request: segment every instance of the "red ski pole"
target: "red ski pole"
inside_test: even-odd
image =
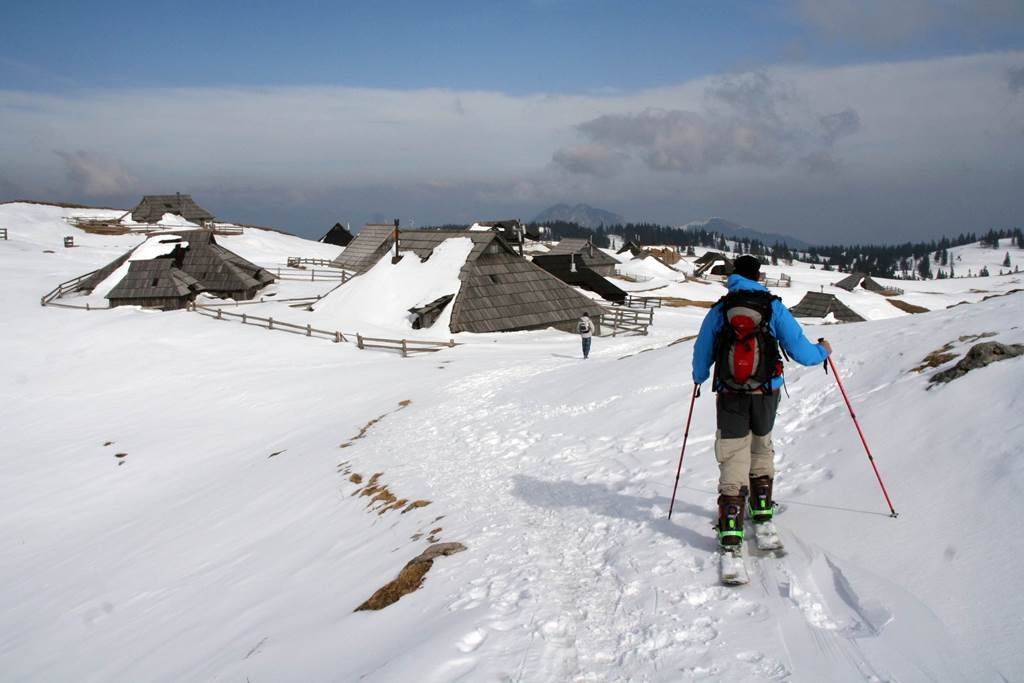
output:
[[[695,384],[691,400],[684,436],[679,462],[675,479],[668,517],[670,520],[672,513],[682,466],[686,443],[688,436],[695,400],[699,395],[699,385]]]
[[[849,411],[873,469],[891,513],[891,517],[895,518],[899,515],[895,510],[880,474],[874,459],[854,411],[851,403],[840,379],[840,377],[830,354],[827,358],[827,363],[832,369],[832,373],[836,380]],[[824,340],[819,339],[819,343]]]

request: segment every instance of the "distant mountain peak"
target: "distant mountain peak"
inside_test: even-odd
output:
[[[625,218],[618,214],[581,203],[571,206],[564,203],[560,203],[546,209],[538,214],[533,221],[537,223],[547,223],[559,221],[573,223],[592,229],[602,226],[619,225],[627,223]]]
[[[785,243],[790,247],[801,249],[810,246],[805,241],[788,235],[763,232],[749,228],[741,224],[719,217],[712,217],[705,219],[691,221],[679,227],[683,230],[703,230],[720,234],[727,238],[738,238],[743,239],[758,240],[770,246],[776,242]]]

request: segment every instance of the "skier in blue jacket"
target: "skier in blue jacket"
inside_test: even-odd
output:
[[[726,281],[729,294],[711,308],[704,319],[694,349],[691,377],[698,387],[709,378],[712,366],[717,367],[711,390],[717,392],[716,409],[717,425],[715,451],[720,468],[718,533],[720,543],[724,548],[742,543],[744,511],[749,493],[752,519],[756,523],[771,521],[773,510],[772,489],[774,473],[774,452],[771,437],[783,382],[781,359],[775,349],[780,345],[790,358],[806,366],[823,363],[832,350],[827,340],[815,345],[806,338],[801,327],[778,297],[773,297],[759,282],[760,261],[746,254],[736,260],[734,273]],[[767,336],[757,341],[760,347],[741,340],[735,331],[746,317],[749,331],[767,317]],[[761,375],[743,376],[742,346],[755,349],[750,361],[756,369],[760,358]]]

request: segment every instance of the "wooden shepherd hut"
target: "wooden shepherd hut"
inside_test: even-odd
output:
[[[211,230],[187,230],[161,234],[150,239],[179,240],[168,252],[149,259],[131,260],[138,246],[94,273],[79,284],[78,290],[89,292],[112,275],[125,264],[129,263],[127,274],[106,294],[111,306],[124,305],[137,305],[167,310],[183,307],[202,291],[218,297],[244,300],[253,298],[260,289],[275,280],[272,274],[218,244]]]
[[[813,292],[808,292],[798,304],[790,309],[791,313],[796,317],[817,318],[825,318],[830,312],[838,320],[842,322],[860,322],[865,320],[844,304],[833,294]]]
[[[448,239],[469,238],[474,244],[459,274],[459,290],[455,294],[450,321],[450,331],[483,333],[535,329],[553,327],[574,332],[579,317],[583,312],[599,313],[601,306],[536,265],[523,258],[495,231],[437,230],[411,230],[398,232],[399,252],[403,258],[417,257],[426,261],[441,243]],[[418,316],[413,326],[429,327],[448,303],[442,298],[412,312]],[[386,249],[362,269],[367,270],[387,253]],[[358,242],[361,232],[346,251],[350,251]],[[597,332],[600,324],[598,315],[593,315]]]
[[[615,275],[615,267],[620,262],[593,245],[591,240],[579,238],[565,238],[558,242],[548,253],[554,255],[566,255],[571,254],[582,260],[585,266],[602,276]]]
[[[132,220],[137,223],[158,223],[166,213],[177,215],[190,222],[199,225],[214,221],[214,216],[195,202],[190,195],[177,193],[173,195],[145,195],[142,200],[131,212]]]
[[[338,221],[323,237],[320,238],[319,242],[336,246],[347,247],[353,241],[354,237],[348,229]]]
[[[734,270],[734,262],[721,252],[708,251],[694,262],[695,267],[694,276],[701,277],[705,275],[712,275],[729,276]]]

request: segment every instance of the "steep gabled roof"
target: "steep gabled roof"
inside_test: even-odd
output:
[[[132,220],[138,223],[158,223],[165,213],[177,214],[189,222],[200,224],[207,220],[214,220],[214,216],[194,202],[191,196],[186,194],[175,194],[173,195],[145,195],[139,205],[132,210]]]
[[[332,262],[333,266],[354,272],[358,274],[363,273],[375,264],[393,244],[394,225],[366,224],[340,255]]]
[[[573,321],[586,311],[600,308],[596,303],[538,266],[504,249],[487,249],[460,274],[462,285],[454,303],[450,328],[454,332],[465,331],[482,333],[546,327]]]
[[[860,286],[862,280],[866,277],[864,273],[853,273],[835,284],[835,286],[843,289],[847,291],[853,291],[859,284]]]
[[[831,312],[836,319],[845,322],[854,322],[865,321],[862,317],[840,301],[835,295],[826,293],[808,292],[798,304],[790,309],[791,313],[796,317],[824,318]]]
[[[319,241],[322,243],[345,247],[353,241],[354,237],[348,229],[339,222],[334,225]]]
[[[566,238],[554,245],[548,253],[552,255],[573,254],[581,258],[589,267],[618,265],[619,261],[594,245],[590,240],[579,238]]]

